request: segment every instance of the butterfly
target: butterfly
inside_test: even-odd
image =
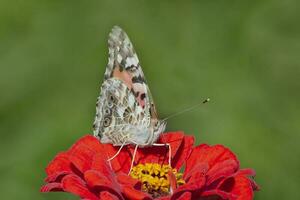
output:
[[[144,147],[153,145],[157,140],[161,133],[165,130],[166,124],[165,120],[159,120],[152,96],[143,73],[139,60],[132,44],[126,33],[119,26],[114,26],[109,35],[108,42],[109,55],[108,62],[104,76],[104,80],[102,84],[100,94],[97,99],[96,108],[96,114],[93,126],[93,134],[103,143],[110,143],[116,146],[121,146],[129,144],[134,144],[138,146]]]

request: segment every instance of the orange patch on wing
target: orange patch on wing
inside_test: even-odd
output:
[[[113,73],[113,77],[117,78],[123,81],[130,90],[132,89],[132,78],[130,74],[131,73],[128,73],[124,68],[123,71],[120,71],[120,67],[118,66],[114,68]]]
[[[146,94],[145,88],[143,88],[141,84],[137,83],[134,84],[132,81],[132,75],[124,69],[121,72],[120,70],[120,66],[118,65],[114,68],[113,73],[113,77],[122,80],[129,89],[129,90],[133,90],[136,94],[138,92],[139,95],[135,97],[135,98],[139,105],[143,108],[145,107],[145,99],[141,99],[141,94],[145,93]]]

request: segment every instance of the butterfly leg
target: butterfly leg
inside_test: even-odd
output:
[[[109,162],[112,160],[120,153],[125,144],[125,141],[120,147],[117,153],[113,156],[106,161],[110,161]]]
[[[168,159],[168,163],[170,167],[171,165],[171,158],[172,154],[171,145],[168,143],[163,144],[155,143],[154,142],[153,146],[168,146],[169,151],[168,154],[169,154]]]
[[[128,175],[129,175],[132,169],[134,164],[135,158],[137,151],[139,145],[137,143],[134,150],[134,151],[132,160],[129,172],[128,171]]]

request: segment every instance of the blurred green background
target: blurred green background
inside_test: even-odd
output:
[[[255,199],[300,199],[300,124],[300,80],[300,13],[295,0],[241,1],[226,0],[170,1],[122,1],[108,0],[104,1],[30,0],[12,0],[0,2],[0,131],[1,135],[0,146],[0,180],[1,199],[79,199],[69,194],[61,193],[40,194],[39,190],[45,176],[44,168],[57,152],[67,149],[75,141],[82,136],[90,133],[95,111],[95,105],[107,60],[107,36],[113,25],[119,25],[128,33],[136,49],[157,105],[161,117],[165,117],[209,97],[212,101],[198,109],[169,120],[167,130],[182,130],[197,137],[197,143],[223,144],[234,150],[241,162],[241,166],[254,168],[257,173],[256,180],[263,189],[255,195]]]

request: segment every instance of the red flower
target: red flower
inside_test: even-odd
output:
[[[213,146],[203,145],[193,147],[194,137],[187,136],[180,132],[162,134],[158,143],[169,143],[171,147],[171,164],[172,168],[168,166],[168,148],[161,146],[154,146],[138,149],[135,159],[135,166],[132,170],[130,175],[127,175],[130,169],[133,151],[133,147],[129,146],[124,147],[118,156],[109,163],[107,160],[115,154],[119,148],[109,144],[101,144],[94,136],[86,136],[77,141],[68,151],[60,153],[50,163],[46,169],[47,176],[46,180],[47,184],[41,188],[41,192],[58,191],[63,191],[72,193],[77,195],[84,199],[152,199],[156,198],[161,200],[174,199],[230,199],[247,200],[253,198],[253,191],[259,189],[254,181],[247,177],[256,175],[252,169],[239,170],[239,162],[234,154],[228,149],[220,145]],[[178,171],[184,164],[186,165],[183,176]]]
[[[234,154],[228,149],[221,145],[210,146],[205,144],[203,144],[193,148],[192,152],[186,161],[186,165],[184,173],[184,177],[186,184],[177,188],[174,193],[171,199],[180,199],[178,198],[187,199],[230,199],[247,200],[253,199],[253,191],[258,189],[258,187],[254,181],[247,176],[255,176],[255,172],[250,169],[239,170],[239,162]],[[161,199],[170,199],[169,197]]]
[[[45,180],[48,183],[41,188],[41,192],[58,191],[63,191],[72,193],[79,196],[83,199],[93,200],[106,199],[152,199],[149,195],[140,191],[141,185],[139,181],[132,178],[123,173],[114,173],[108,164],[107,159],[106,145],[101,144],[95,137],[88,135],[77,141],[68,151],[60,153],[54,158],[46,168],[46,172],[48,176]]]

